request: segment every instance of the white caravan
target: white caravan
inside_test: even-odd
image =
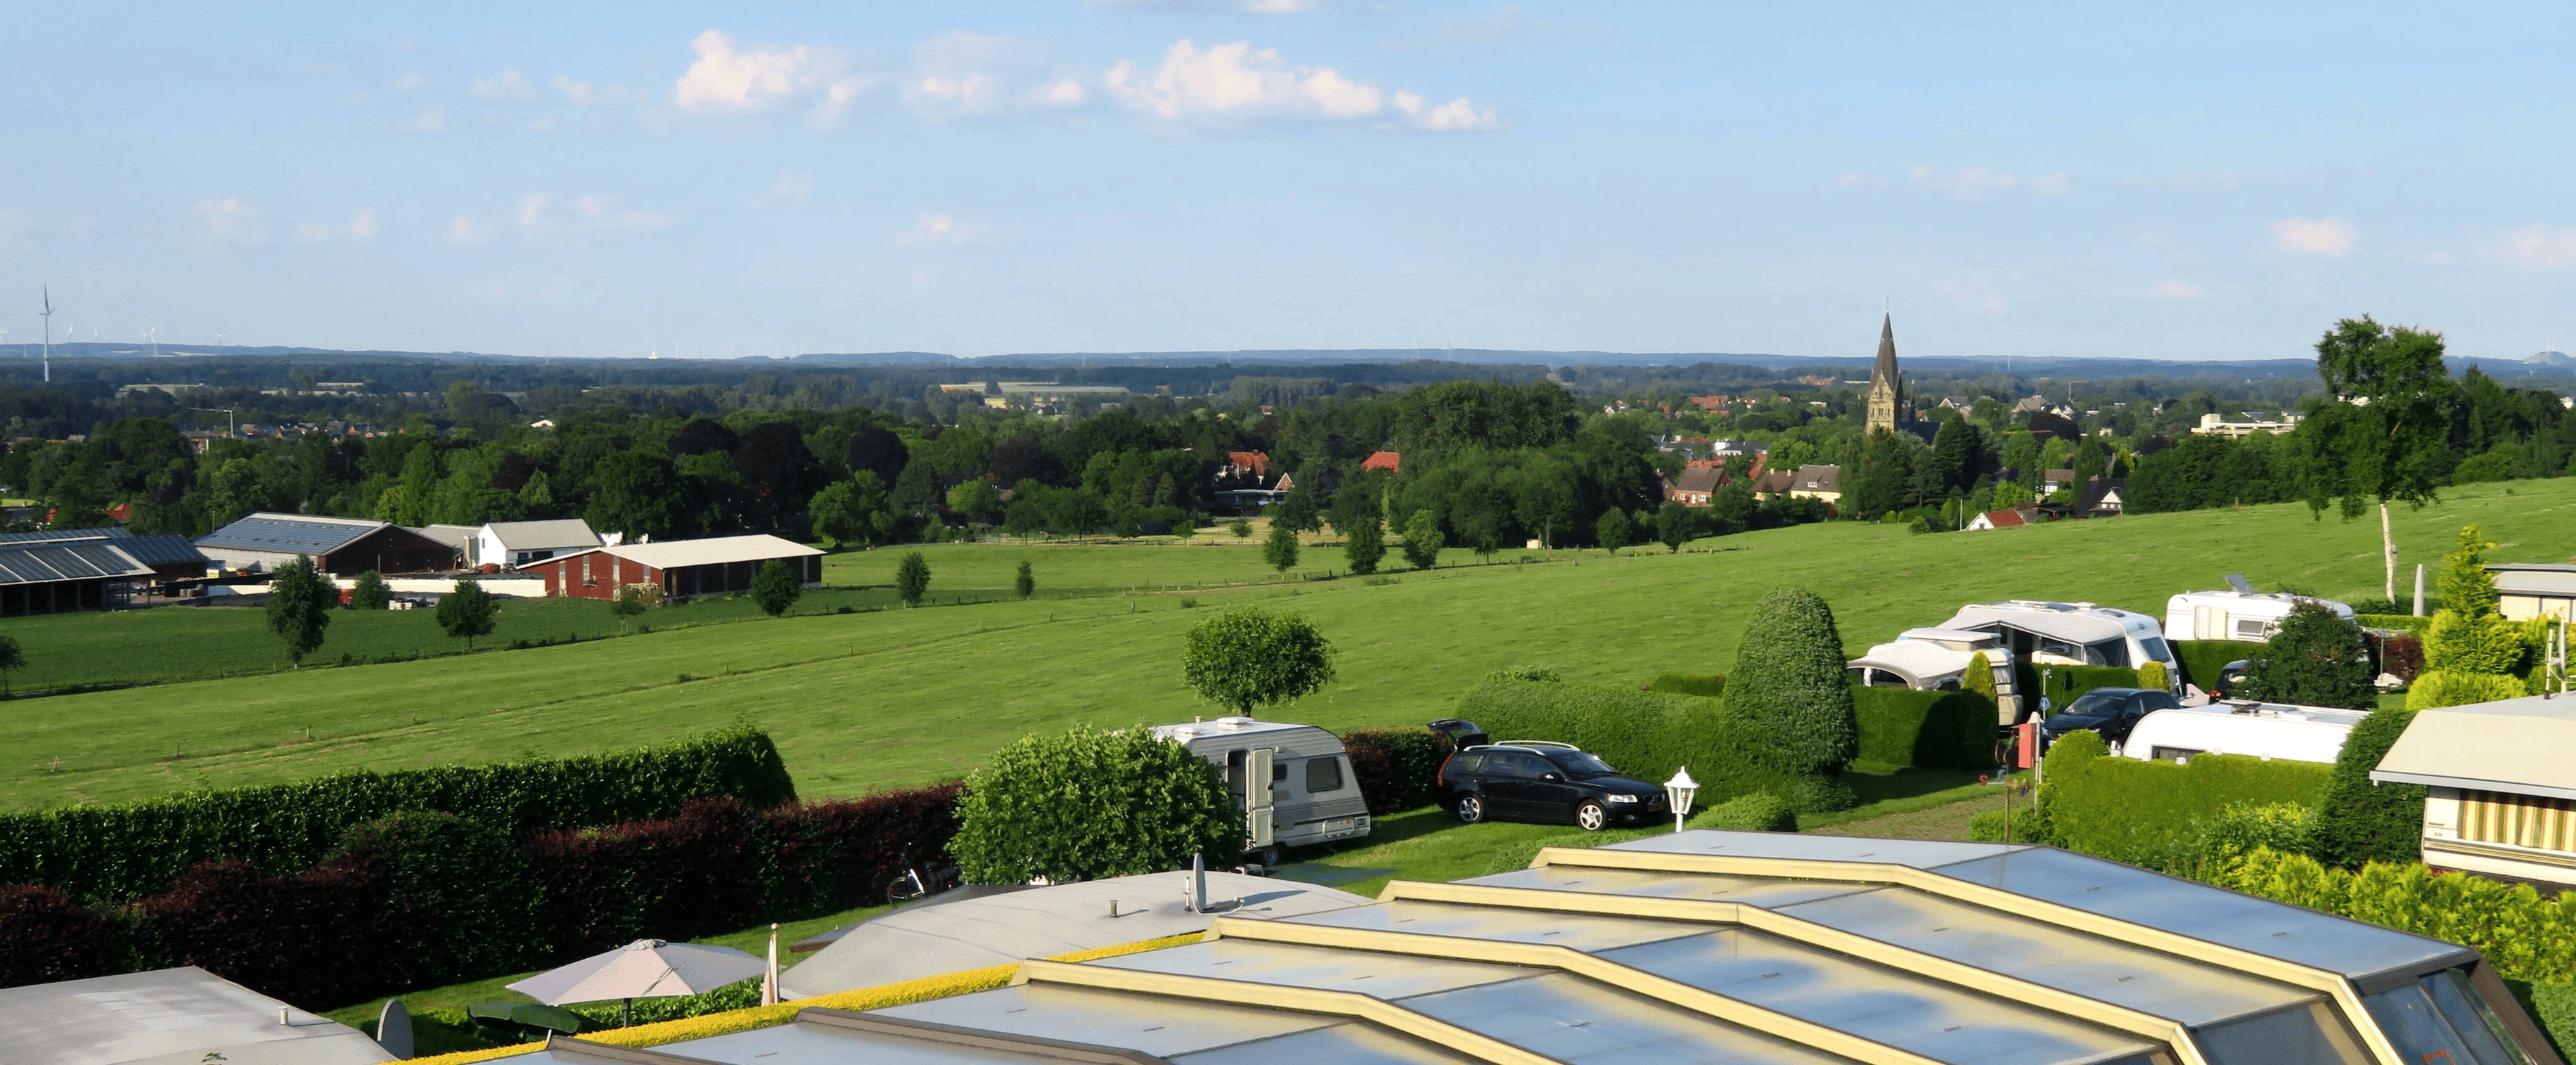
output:
[[[2198,753],[2227,754],[2331,764],[2336,760],[2353,727],[2367,715],[2364,711],[2236,701],[2154,711],[2140,719],[2120,746],[2119,755],[2136,759],[2184,762]]]
[[[2303,599],[2321,603],[2345,621],[2353,621],[2356,612],[2346,603],[2291,594],[2255,592],[2240,574],[2228,574],[2232,590],[2179,593],[2169,598],[2164,630],[2169,640],[2227,640],[2247,642],[2267,642],[2282,620]]]
[[[1865,686],[1907,687],[1925,690],[1954,690],[1964,685],[1963,675],[1973,655],[1984,653],[1994,671],[1999,726],[2009,727],[2038,712],[2037,701],[2018,691],[2012,664],[2117,666],[2135,668],[2149,661],[2163,662],[2169,679],[2179,677],[2179,666],[2152,616],[2092,604],[2029,600],[1966,605],[1939,627],[1905,630],[1896,641],[1873,646],[1867,654],[1846,664],[1849,676]]]
[[[1181,744],[1222,769],[1228,788],[1246,819],[1246,853],[1263,865],[1277,865],[1284,848],[1367,837],[1372,821],[1342,742],[1333,733],[1316,726],[1255,721],[1249,717],[1229,716],[1206,722],[1156,726],[1154,736]]]
[[[1936,628],[1918,628],[1902,631],[1897,640],[1872,646],[1865,655],[1846,663],[1850,679],[1864,686],[1948,691],[1961,689],[1966,682],[1965,674],[1974,655],[1984,653],[2001,690],[2010,687],[2010,657],[1997,633],[1985,631],[1965,631]]]

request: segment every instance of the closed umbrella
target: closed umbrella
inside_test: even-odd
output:
[[[633,999],[697,994],[763,974],[767,965],[759,958],[734,948],[669,943],[648,938],[506,985],[547,1005],[615,1000],[624,1000],[626,1021],[630,1022]]]

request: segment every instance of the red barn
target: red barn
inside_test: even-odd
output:
[[[547,595],[610,599],[625,585],[655,585],[667,596],[678,597],[749,591],[754,576],[768,560],[784,560],[796,567],[806,587],[819,585],[822,551],[774,536],[753,535],[605,546],[563,555],[521,566],[521,571],[543,574]]]

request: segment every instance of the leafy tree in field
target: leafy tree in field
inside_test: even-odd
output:
[[[803,585],[798,565],[782,559],[773,559],[764,563],[754,577],[751,588],[751,597],[764,613],[773,618],[783,615],[801,596]]]
[[[2349,733],[2326,786],[2308,850],[2311,856],[2328,865],[2357,868],[2369,861],[2409,863],[2419,860],[2426,789],[2420,785],[2373,782],[2369,776],[2392,747],[2415,715],[2412,709],[2383,709],[2370,713]]]
[[[908,607],[918,606],[927,591],[931,577],[930,567],[922,554],[917,551],[907,552],[898,565],[895,577],[896,588],[900,599]]]
[[[1418,571],[1433,568],[1444,545],[1442,534],[1435,516],[1427,509],[1418,509],[1406,523],[1403,552],[1408,564]]]
[[[2298,600],[2262,651],[2250,660],[2243,683],[2243,696],[2261,701],[2368,710],[2378,705],[2360,629],[2316,600]]]
[[[1236,607],[1193,627],[1185,637],[1182,658],[1184,680],[1200,695],[1246,717],[1257,707],[1291,700],[1313,692],[1335,677],[1334,648],[1311,623],[1296,614],[1278,614],[1251,607]]]
[[[1252,526],[1246,518],[1238,517],[1228,523],[1227,528],[1232,535],[1239,539],[1249,538],[1252,533]]]
[[[1352,572],[1363,576],[1374,574],[1386,553],[1382,530],[1376,518],[1372,516],[1357,521],[1344,530],[1344,551]]]
[[[458,579],[452,590],[442,598],[436,613],[438,623],[449,637],[466,640],[470,650],[476,638],[490,634],[495,626],[499,603],[475,578]]]
[[[1605,509],[1596,523],[1595,536],[1599,545],[1613,554],[1620,548],[1628,545],[1634,537],[1634,531],[1624,511],[1614,506]]]
[[[1028,736],[996,752],[966,780],[966,793],[957,804],[959,829],[949,847],[966,881],[1016,885],[1040,876],[1059,881],[1144,874],[1188,865],[1192,854],[1204,854],[1212,866],[1235,862],[1245,837],[1244,827],[1218,768],[1183,745],[1157,738],[1140,724],[1112,733],[1081,725],[1059,736]]]
[[[1019,597],[1025,600],[1033,596],[1036,585],[1034,578],[1032,564],[1028,561],[1024,560],[1018,563],[1014,580],[1014,587]]]
[[[274,571],[267,611],[268,625],[285,640],[291,661],[299,667],[302,658],[321,646],[331,618],[330,611],[338,605],[337,587],[317,570],[310,558],[300,557]]]
[[[361,610],[384,610],[389,608],[390,598],[389,588],[380,573],[370,569],[355,578],[350,600],[350,608]]]
[[[1263,556],[1266,563],[1274,567],[1276,571],[1283,572],[1297,565],[1299,554],[1299,544],[1296,530],[1283,520],[1274,520],[1269,534],[1263,546]]]
[[[2308,484],[2307,501],[2316,515],[2335,503],[2345,521],[2360,517],[2368,503],[2377,503],[2383,529],[2384,599],[2396,601],[2397,556],[2388,504],[2398,500],[2417,508],[2438,501],[2437,488],[2449,455],[2450,401],[2456,389],[2443,360],[2444,340],[2438,333],[2382,326],[2366,316],[2338,321],[2317,344],[2318,367],[2328,395],[2308,403],[2307,419],[2291,437]]]
[[[644,613],[649,607],[645,595],[645,587],[638,585],[628,585],[619,590],[611,605],[612,613],[621,620],[621,632],[625,631],[629,619]]]
[[[929,510],[940,500],[937,472],[929,458],[915,458],[905,466],[891,489],[892,506],[904,512],[917,514]]]
[[[5,695],[8,690],[8,674],[26,667],[27,663],[19,644],[12,637],[0,636],[0,695]]]
[[[1779,590],[1762,598],[1743,637],[1734,671],[1728,675],[1725,698],[1727,709],[1753,745],[1751,754],[1777,771],[1798,774],[1833,773],[1848,765],[1857,752],[1857,725],[1854,704],[1845,674],[1844,646],[1829,607],[1822,598],[1802,590]]]
[[[1319,530],[1321,522],[1320,508],[1316,492],[1301,485],[1290,492],[1280,505],[1273,521],[1274,529],[1284,526],[1293,532]]]
[[[975,521],[989,523],[1003,514],[1003,505],[998,491],[990,480],[977,478],[960,484],[948,494],[948,507]]]
[[[1668,547],[1671,552],[1676,553],[1681,545],[1690,539],[1694,516],[1689,508],[1676,501],[1666,501],[1656,514],[1655,527],[1657,539]]]
[[[861,470],[848,479],[830,484],[814,495],[808,506],[815,529],[837,548],[886,540],[892,533],[892,516],[888,510],[886,492],[874,472]]]

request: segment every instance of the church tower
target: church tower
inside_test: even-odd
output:
[[[1912,421],[1912,412],[1906,399],[1897,363],[1892,333],[1892,316],[1883,318],[1882,330],[1870,383],[1865,396],[1865,433],[1879,430],[1898,431]]]

